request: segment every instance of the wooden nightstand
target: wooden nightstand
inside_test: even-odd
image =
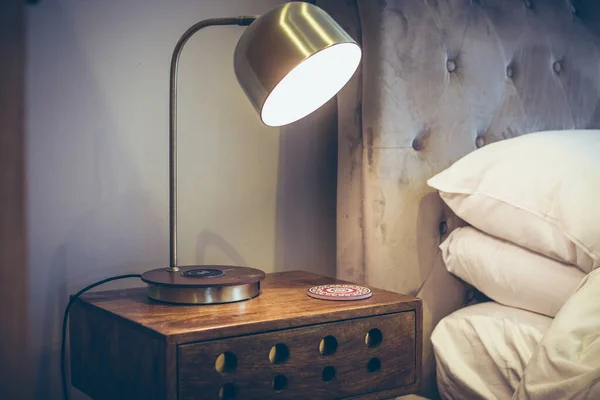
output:
[[[415,392],[418,388],[421,372],[422,320],[421,301],[416,298],[373,288],[373,296],[367,300],[349,301],[331,301],[314,299],[305,294],[309,286],[344,282],[304,272],[295,271],[267,274],[258,297],[247,301],[222,305],[194,306],[166,305],[149,300],[143,288],[90,293],[78,300],[71,310],[70,329],[71,374],[73,386],[95,399],[262,399],[383,399]]]

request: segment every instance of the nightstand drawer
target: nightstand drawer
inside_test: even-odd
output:
[[[371,298],[357,301],[330,301],[313,299],[307,295],[308,288],[318,285],[348,283],[301,271],[290,271],[267,274],[258,297],[248,301],[208,306],[174,306],[150,300],[144,288],[87,293],[74,303],[70,319],[72,385],[96,400],[158,399],[163,400],[196,399],[218,399],[220,390],[224,399],[341,399],[363,400],[388,399],[417,392],[421,382],[422,304],[419,298],[373,288]],[[223,371],[217,371],[214,366],[221,354],[226,354]],[[319,350],[321,339],[329,336],[323,349],[324,355]],[[276,354],[269,356],[273,345],[278,345]],[[364,336],[371,330],[368,343]]]
[[[178,346],[178,390],[180,399],[288,399],[324,399],[345,398],[412,385],[416,380],[416,327],[414,311],[402,312],[340,321],[231,338],[186,344]]]

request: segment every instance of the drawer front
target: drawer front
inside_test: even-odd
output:
[[[415,311],[410,311],[251,335],[182,345],[178,347],[178,386],[180,399],[337,399],[402,387],[413,384],[416,379],[416,342]]]

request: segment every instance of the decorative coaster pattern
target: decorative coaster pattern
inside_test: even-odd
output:
[[[307,291],[307,294],[311,297],[319,299],[342,301],[367,299],[372,296],[372,292],[369,288],[357,285],[345,284],[331,284],[327,285],[323,285],[310,287]]]

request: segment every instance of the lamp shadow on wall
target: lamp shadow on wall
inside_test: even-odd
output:
[[[275,241],[275,271],[302,270],[328,276],[335,277],[336,267],[336,214],[337,170],[337,103],[335,97],[313,113],[294,123],[281,128],[280,138],[277,186]]]
[[[334,98],[312,114],[290,125],[280,128],[279,159],[276,192],[274,264],[273,272],[300,270],[312,272],[334,277],[336,268],[336,222],[337,156],[337,125],[336,102]],[[232,265],[245,266],[263,269],[261,265],[249,265],[243,255],[225,238],[210,230],[203,230],[196,238],[196,263],[203,265],[207,257],[208,249],[215,249],[225,255]],[[271,248],[267,244],[263,248]]]
[[[204,230],[197,236],[196,245],[196,263],[203,265],[205,264],[207,248],[212,247],[216,248],[224,254],[231,261],[231,265],[240,266],[248,266],[243,256],[224,238],[214,232],[206,230]]]

